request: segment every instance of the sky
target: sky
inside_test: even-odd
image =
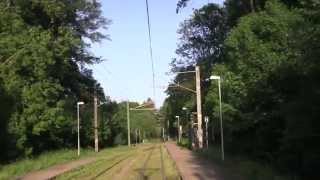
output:
[[[150,59],[147,20],[145,0],[101,0],[102,6],[103,16],[112,21],[106,32],[110,37],[111,40],[105,40],[100,43],[92,45],[91,51],[94,55],[104,58],[104,62],[88,67],[93,69],[93,74],[104,89],[106,96],[110,96],[111,100],[122,101],[128,100],[142,103],[149,97],[153,99],[153,87],[151,61]],[[176,5],[178,0],[149,0],[149,6],[153,54],[155,73],[156,94],[155,101],[157,107],[160,107],[166,97],[165,91],[166,87],[173,77],[165,74],[170,70],[169,64],[173,58],[176,57],[175,52],[177,45],[179,36],[177,32],[180,23],[191,15],[194,8],[198,8],[209,2],[221,4],[223,0],[191,0],[187,8],[182,9],[180,13],[176,15]]]

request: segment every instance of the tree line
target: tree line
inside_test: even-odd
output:
[[[319,1],[305,0],[226,0],[223,5],[210,3],[194,11],[191,17],[182,22],[178,31],[180,38],[176,52],[177,56],[171,63],[171,72],[176,72],[194,70],[195,64],[201,67],[203,103],[203,114],[210,117],[209,128],[210,137],[219,137],[219,105],[218,86],[217,82],[205,80],[211,75],[219,75],[222,79],[222,105],[224,128],[225,147],[228,153],[242,155],[264,163],[270,164],[282,173],[303,179],[316,179],[320,160],[320,146],[318,142],[320,138],[320,93],[320,65],[318,60],[320,53],[319,41],[320,37],[320,5]],[[187,130],[189,121],[183,107],[187,107],[189,115],[196,110],[196,100],[194,95],[180,89],[170,87],[166,91],[169,97],[165,100],[162,110],[169,122],[170,133],[175,136],[176,130],[176,115],[182,117],[182,124]],[[195,80],[193,74],[177,74],[171,84],[179,84],[195,90]],[[178,2],[177,12],[183,11],[183,7],[187,6],[188,0],[182,0]],[[214,140],[213,144],[220,144]]]
[[[100,1],[76,0],[71,1],[61,0],[1,0],[0,5],[0,147],[0,163],[4,163],[23,157],[36,155],[44,151],[65,148],[76,148],[77,120],[77,102],[84,101],[85,105],[80,107],[81,123],[80,134],[82,147],[93,147],[93,96],[96,95],[103,104],[99,108],[99,132],[101,148],[117,144],[125,144],[127,140],[126,113],[126,107],[124,102],[115,102],[106,97],[102,87],[94,78],[88,66],[94,64],[102,62],[102,57],[97,57],[88,50],[91,43],[98,43],[105,39],[109,39],[108,35],[101,33],[108,28],[111,21],[102,16]],[[151,112],[140,112],[132,115],[132,127],[141,129],[148,137],[153,136],[157,125],[156,117]],[[137,102],[129,102],[134,106]]]

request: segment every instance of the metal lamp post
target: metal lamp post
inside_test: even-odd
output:
[[[175,116],[177,119],[177,127],[178,139],[178,143],[180,143],[180,138],[181,140],[180,133],[180,116]]]
[[[192,144],[193,142],[193,136],[192,138],[193,134],[192,133],[193,123],[190,118],[189,127],[189,140]],[[188,108],[184,107],[181,109],[186,112],[186,121],[188,122],[189,121],[188,114]]]
[[[207,116],[205,116],[204,121],[205,119],[206,129],[206,144],[208,150],[208,138],[209,140],[208,135],[208,127],[209,117]]]
[[[221,147],[222,159],[224,162],[224,145],[223,132],[223,128],[222,113],[221,95],[221,80],[220,76],[218,76],[212,75],[211,77],[210,75],[210,80],[218,80],[219,97],[219,110],[220,120],[220,124],[221,140]]]
[[[80,156],[80,116],[79,107],[80,105],[84,105],[84,102],[77,102],[77,121],[78,135],[78,156]]]

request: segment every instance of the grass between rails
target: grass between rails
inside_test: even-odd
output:
[[[0,169],[0,179],[14,179],[22,176],[29,172],[47,168],[54,165],[64,163],[86,157],[97,157],[98,160],[85,166],[80,167],[58,177],[55,179],[91,179],[102,173],[102,175],[97,178],[104,179],[107,177],[111,178],[116,175],[121,170],[129,165],[127,172],[126,177],[130,179],[137,179],[138,171],[142,166],[147,153],[147,149],[155,145],[154,143],[148,143],[129,148],[125,146],[115,147],[102,150],[97,154],[92,149],[88,150],[81,150],[81,157],[77,157],[76,150],[61,150],[44,153],[36,157],[27,159],[23,159],[10,164],[1,166]],[[160,152],[159,147],[161,146],[163,154],[165,173],[168,179],[179,179],[178,174],[173,161],[163,146],[157,143],[158,144],[156,149],[148,164],[148,169],[146,174],[157,179],[161,179],[160,171],[155,172],[154,170],[160,168]],[[126,159],[116,166],[118,167],[113,168],[114,164],[122,159]],[[111,171],[106,171],[109,167],[113,167]],[[131,165],[127,164],[132,161]],[[124,158],[128,156],[128,159]]]
[[[177,169],[175,162],[174,162],[166,148],[164,146],[160,147],[162,148],[164,164],[164,171],[166,175],[166,180],[180,180],[180,175]]]
[[[81,151],[81,155],[79,158],[77,155],[77,150],[75,149],[64,149],[60,150],[42,153],[41,155],[31,158],[22,159],[12,163],[4,165],[0,165],[0,179],[13,179],[17,177],[21,176],[31,171],[39,170],[42,169],[58,164],[78,159],[80,158],[89,156],[94,154],[93,150],[89,149],[82,149]]]
[[[60,180],[69,179],[102,179],[136,179],[140,177],[140,173],[141,169],[146,161],[147,156],[153,150],[150,158],[146,165],[145,175],[150,179],[162,179],[160,168],[161,168],[160,147],[162,148],[164,164],[166,179],[170,180],[174,180],[178,179],[179,175],[176,169],[173,161],[163,146],[159,143],[146,143],[133,147],[129,148],[125,147],[110,149],[105,153],[98,154],[102,157],[97,161],[88,165],[81,167],[55,178]]]
[[[134,153],[134,150],[125,146],[122,146],[118,147],[106,149],[98,154],[96,157],[101,157],[95,162],[78,168],[66,173],[59,176],[56,179],[62,180],[67,179],[94,179],[98,178],[99,174],[104,174],[106,170],[112,167],[115,163],[120,161],[121,159],[126,157]]]

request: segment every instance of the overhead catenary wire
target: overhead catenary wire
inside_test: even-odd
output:
[[[107,82],[112,79],[121,79],[120,76],[117,75],[108,70],[108,69],[105,65],[99,64],[99,67],[103,68],[103,70],[98,68],[95,68],[96,72],[103,78],[107,81],[105,82]],[[127,101],[129,97],[129,96],[128,92],[132,92],[131,91],[128,87],[117,88],[117,92],[120,93],[120,96],[117,96],[116,99],[117,99],[121,102],[123,101]],[[109,74],[107,77],[106,73],[101,73],[105,71]],[[131,99],[137,99],[135,96]],[[111,90],[108,91],[111,92]]]
[[[152,68],[152,72],[153,88],[153,96],[155,102],[156,93],[155,86],[155,72],[153,56],[152,42],[151,33],[151,25],[150,21],[149,6],[148,0],[144,1],[146,2],[146,6],[147,18],[148,29],[149,41],[149,45],[150,57]]]
[[[107,67],[103,64],[103,62],[100,64],[104,71],[106,71],[110,76],[112,74],[111,71],[109,71]]]

